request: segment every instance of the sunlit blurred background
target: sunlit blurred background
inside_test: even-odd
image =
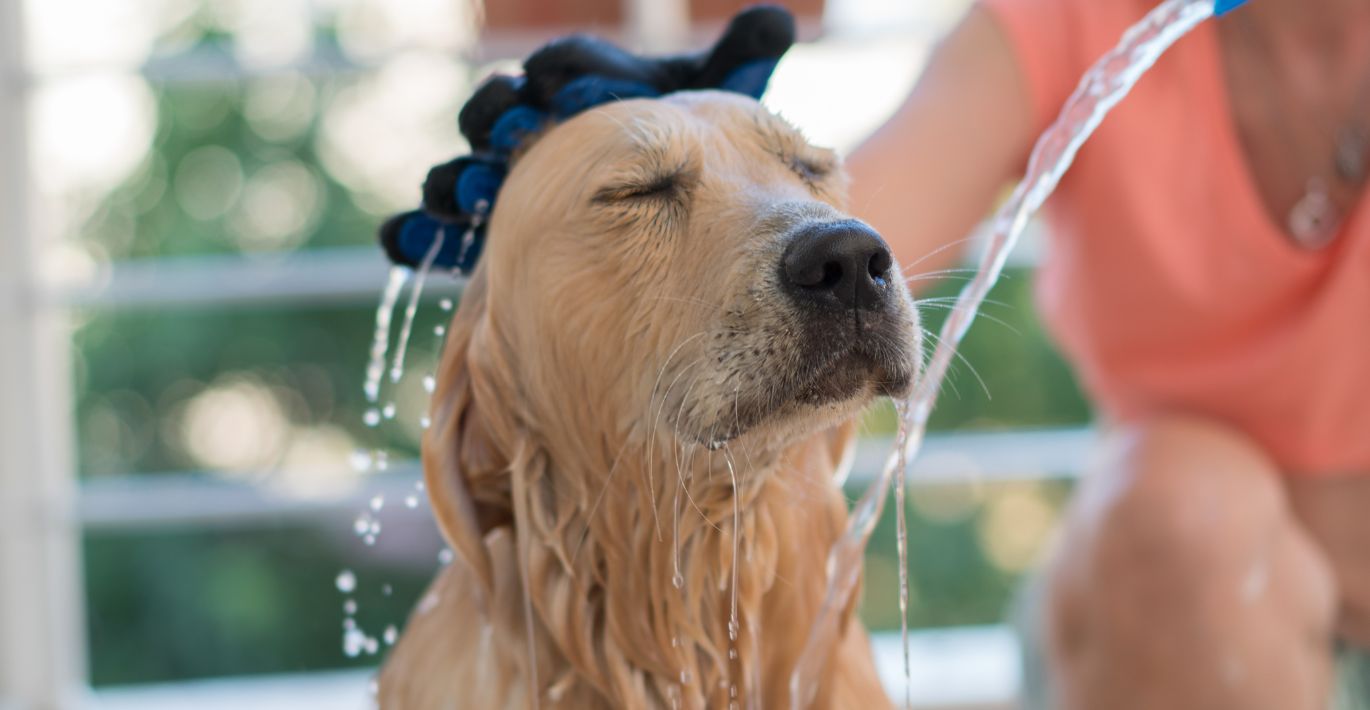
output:
[[[394,391],[395,416],[368,428],[361,384],[377,298],[386,268],[372,235],[383,216],[416,205],[425,169],[465,150],[454,116],[480,78],[572,26],[598,31],[632,47],[674,50],[711,34],[738,3],[676,0],[605,0],[572,12],[555,0],[507,0],[498,13],[460,0],[0,0],[0,492],[0,708],[363,708],[368,668],[377,666],[420,591],[445,557],[417,483],[417,444],[428,395],[421,383],[441,344],[442,299],[460,297],[457,285],[439,277],[419,312],[408,377]],[[1020,579],[1046,545],[1087,437],[1087,407],[1033,317],[1028,288],[1041,240],[1029,240],[969,337],[933,422],[934,435],[910,499],[912,588],[910,619],[929,666],[915,676],[920,707],[1000,707],[1017,683],[1010,638],[1000,625]],[[820,142],[847,151],[889,115],[915,78],[932,43],[966,8],[962,0],[809,0],[798,3],[805,39],[781,64],[766,101]],[[869,550],[862,617],[875,630],[898,629],[894,532],[889,511]],[[887,449],[892,417],[884,410],[872,413],[850,492],[855,496]],[[953,276],[932,284],[928,296],[953,295],[961,281]],[[933,329],[945,314],[935,303],[924,310]]]

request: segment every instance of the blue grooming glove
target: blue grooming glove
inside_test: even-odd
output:
[[[527,139],[549,126],[607,102],[638,98],[654,98],[680,90],[718,89],[760,98],[780,57],[794,43],[794,18],[780,6],[755,6],[736,15],[717,43],[706,52],[672,57],[644,58],[599,39],[583,35],[568,36],[548,43],[525,60],[523,77],[493,76],[476,91],[459,113],[459,126],[474,152],[431,169],[424,186],[424,209],[395,216],[381,226],[380,241],[389,258],[398,265],[419,266],[431,252],[434,267],[468,274],[474,267],[483,246],[485,227],[513,155]],[[441,234],[442,244],[434,248]]]

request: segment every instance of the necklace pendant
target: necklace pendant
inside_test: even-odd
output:
[[[1316,250],[1325,247],[1334,239],[1340,220],[1340,215],[1337,207],[1329,194],[1322,179],[1315,177],[1308,181],[1305,194],[1292,208],[1288,216],[1288,228],[1295,243],[1308,250]]]
[[[1367,138],[1366,132],[1356,128],[1346,128],[1341,133],[1336,143],[1335,164],[1338,177],[1350,184],[1357,185],[1366,180],[1367,166]]]

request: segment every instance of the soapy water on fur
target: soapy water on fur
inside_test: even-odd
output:
[[[1215,12],[1214,0],[1166,0],[1125,33],[1119,45],[1099,60],[1087,71],[1053,123],[1034,145],[1023,180],[992,220],[991,239],[973,279],[965,286],[942,327],[939,341],[912,396],[899,405],[899,423],[895,446],[880,473],[854,507],[846,531],[830,550],[827,565],[827,587],[824,600],[790,680],[792,710],[810,707],[816,692],[821,668],[827,663],[838,634],[839,612],[849,605],[861,570],[864,551],[893,483],[899,508],[898,521],[901,629],[906,708],[909,704],[909,652],[907,628],[907,533],[903,508],[908,462],[917,455],[942,381],[960,343],[974,319],[982,302],[1001,274],[1007,258],[1029,220],[1051,194],[1081,147],[1108,113],[1122,99],[1168,47]]]

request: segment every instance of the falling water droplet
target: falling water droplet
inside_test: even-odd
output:
[[[442,298],[439,303],[441,310],[446,311],[451,311],[453,307],[453,301],[449,298]]]
[[[343,608],[344,612],[349,616],[355,615],[357,611],[357,602],[353,599],[347,599],[344,603]]]
[[[379,450],[376,450],[373,455],[374,463],[376,470],[381,471],[388,470],[389,461],[387,452]]]
[[[671,644],[672,648],[677,648],[679,645],[679,640],[678,636],[673,636],[671,639]]]
[[[354,520],[353,529],[354,533],[358,536],[363,536],[369,533],[371,526],[371,522],[369,513],[363,512]]]
[[[342,645],[344,654],[350,658],[356,658],[361,654],[366,644],[366,636],[361,630],[354,628],[346,631],[343,635],[343,641]]]
[[[728,653],[730,659],[735,660],[738,658],[738,651],[734,648],[729,650],[729,655]]]
[[[363,422],[369,427],[375,427],[379,425],[381,421],[381,414],[379,410],[373,407],[366,410],[363,416]]]
[[[440,551],[438,557],[441,564],[446,565],[451,563],[453,559],[453,553],[449,548],[445,548]]]
[[[355,619],[351,617],[344,617],[342,625],[345,630],[349,630],[357,628],[357,624]]]
[[[407,508],[413,509],[418,506],[418,496],[415,494],[410,494],[406,496],[405,501],[404,501]]]
[[[345,594],[350,593],[356,589],[356,578],[354,573],[350,570],[344,568],[337,576],[335,580],[336,587],[340,592]]]
[[[377,639],[373,637],[367,637],[365,641],[365,650],[368,655],[375,655],[379,649],[379,643]]]
[[[688,670],[682,670],[680,674],[680,681],[682,685],[689,685],[692,677]]]
[[[426,430],[431,427],[431,418],[426,415],[420,417],[419,422],[422,429]]]
[[[370,499],[369,506],[372,511],[379,512],[382,508],[384,504],[384,496],[379,494]]]
[[[385,419],[389,420],[394,418],[397,410],[394,402],[389,402],[383,407],[382,413]]]
[[[398,633],[397,628],[393,625],[388,625],[383,632],[383,639],[386,645],[394,645],[398,637]]]
[[[369,534],[363,538],[363,542],[368,546],[374,546],[376,539],[375,535]]]
[[[362,449],[358,449],[353,452],[350,457],[350,463],[352,468],[359,473],[364,472],[370,469],[372,464],[372,459],[369,452]]]
[[[393,587],[389,584],[385,584],[382,588],[382,594],[387,597],[391,596],[393,592]]]
[[[739,625],[737,619],[733,619],[728,622],[728,633],[730,640],[735,641],[737,640],[739,633]]]
[[[434,334],[439,337],[445,336],[446,331],[446,327],[442,325],[439,325],[434,328]]]
[[[429,393],[434,393],[436,386],[436,381],[434,376],[430,374],[431,375],[425,375],[422,382],[424,390]]]
[[[683,575],[677,572],[673,575],[672,579],[672,583],[675,588],[679,589],[683,588],[684,583],[684,579]]]

